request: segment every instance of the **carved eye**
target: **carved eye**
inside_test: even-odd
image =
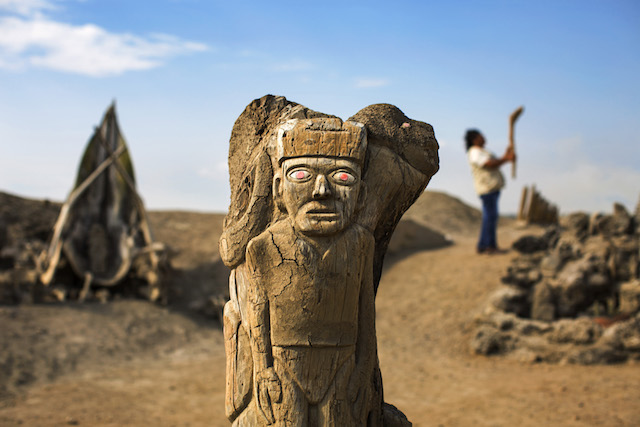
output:
[[[308,171],[304,169],[294,169],[294,170],[288,173],[288,175],[289,179],[295,182],[301,182],[308,181],[311,177],[311,173]]]
[[[347,185],[351,185],[355,183],[356,179],[356,177],[350,173],[345,171],[340,170],[333,173],[331,176],[334,181],[340,184]]]

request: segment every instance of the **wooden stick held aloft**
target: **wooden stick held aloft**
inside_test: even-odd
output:
[[[515,110],[512,113],[509,118],[509,149],[515,153],[515,124],[518,119],[524,110],[524,106],[520,106]],[[516,178],[516,161],[514,160],[512,164],[512,178]]]

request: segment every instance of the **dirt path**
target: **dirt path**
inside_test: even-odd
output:
[[[469,353],[470,323],[481,304],[497,287],[497,283],[513,254],[494,256],[476,256],[473,252],[473,241],[468,240],[440,250],[418,253],[395,264],[385,272],[377,300],[378,330],[381,365],[385,387],[385,399],[401,408],[415,426],[640,426],[640,366],[630,364],[617,366],[559,366],[513,362],[473,355]],[[501,242],[511,242],[520,232],[510,229],[501,231]]]
[[[640,370],[637,364],[613,366],[558,366],[514,362],[472,355],[468,349],[470,324],[476,311],[493,290],[513,254],[490,257],[474,255],[472,240],[461,240],[455,245],[439,250],[418,252],[390,263],[384,273],[377,300],[377,323],[380,359],[385,387],[385,399],[397,406],[418,426],[640,426]],[[53,426],[228,426],[223,414],[224,386],[224,354],[220,331],[215,328],[205,341],[195,342],[169,354],[139,357],[132,360],[94,366],[88,370],[64,376],[52,383],[33,386],[17,397],[0,400],[0,425]],[[520,231],[509,228],[501,231],[501,240],[506,246]]]

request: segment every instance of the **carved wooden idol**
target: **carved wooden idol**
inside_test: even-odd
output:
[[[227,358],[226,414],[234,426],[398,426],[410,424],[401,412],[383,401],[382,382],[377,355],[375,327],[375,294],[380,278],[383,258],[391,235],[401,216],[422,192],[438,167],[437,143],[430,125],[406,118],[398,108],[383,104],[367,107],[347,121],[313,111],[280,97],[266,96],[250,104],[236,122],[232,133],[229,158],[232,199],[219,247],[224,261],[230,268],[230,301],[225,305],[224,329]]]

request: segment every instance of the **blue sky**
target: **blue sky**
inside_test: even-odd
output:
[[[477,207],[462,140],[466,128],[477,127],[487,136],[487,148],[501,155],[507,143],[507,117],[519,104],[526,108],[517,126],[518,175],[503,192],[500,206],[504,212],[515,212],[523,185],[533,184],[565,213],[577,210],[610,212],[615,200],[633,210],[640,193],[640,2],[634,0],[359,1],[281,2],[188,0],[0,0],[0,189],[29,197],[63,200],[71,189],[80,157],[93,130],[111,101],[115,98],[121,126],[133,157],[139,189],[149,209],[227,210],[228,202],[227,149],[233,123],[249,102],[266,94],[282,95],[307,107],[346,119],[370,103],[394,103],[410,117],[433,124],[440,147],[441,169],[433,178],[428,188],[445,191]]]

